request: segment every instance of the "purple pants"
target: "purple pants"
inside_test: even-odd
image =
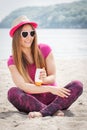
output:
[[[43,116],[51,116],[56,112],[58,111],[56,110],[63,110],[69,108],[72,103],[82,94],[83,90],[83,86],[81,82],[79,81],[73,81],[71,82],[64,87],[67,88],[70,90],[71,90],[71,95],[67,98],[63,98],[56,95],[54,95],[50,93],[33,94],[27,94],[23,91],[16,87],[12,87],[8,92],[8,99],[19,111],[27,113],[34,111],[41,112]]]

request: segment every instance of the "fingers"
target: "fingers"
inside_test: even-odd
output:
[[[59,87],[58,94],[60,97],[64,97],[68,98],[68,97],[70,94],[70,90],[65,88],[60,88]]]
[[[64,93],[60,91],[58,93],[58,96],[65,98],[64,97],[68,98],[67,97],[69,96]]]
[[[70,90],[65,88],[62,88],[61,90],[64,94],[69,95],[70,95]]]
[[[47,75],[45,69],[43,68],[40,74],[40,79],[46,78]]]

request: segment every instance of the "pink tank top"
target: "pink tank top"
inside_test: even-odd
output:
[[[52,50],[49,45],[45,44],[40,44],[38,45],[45,59],[46,59],[46,58]],[[35,74],[36,68],[35,64],[29,64],[27,67],[28,72],[32,80],[34,81],[35,77]],[[10,66],[10,65],[14,65],[14,61],[13,56],[12,57],[11,55],[7,61],[7,65]],[[52,84],[49,85],[56,86],[56,83],[54,83]]]

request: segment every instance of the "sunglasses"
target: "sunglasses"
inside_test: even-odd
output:
[[[22,31],[21,34],[22,37],[25,38],[29,35],[32,37],[34,37],[35,33],[34,29],[33,31],[27,32],[29,31]]]

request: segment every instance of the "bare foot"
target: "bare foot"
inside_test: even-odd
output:
[[[35,112],[30,112],[28,115],[29,118],[42,117],[42,114],[39,112],[37,112],[33,111]]]
[[[64,116],[64,112],[60,110],[59,110],[53,115],[56,116]]]

